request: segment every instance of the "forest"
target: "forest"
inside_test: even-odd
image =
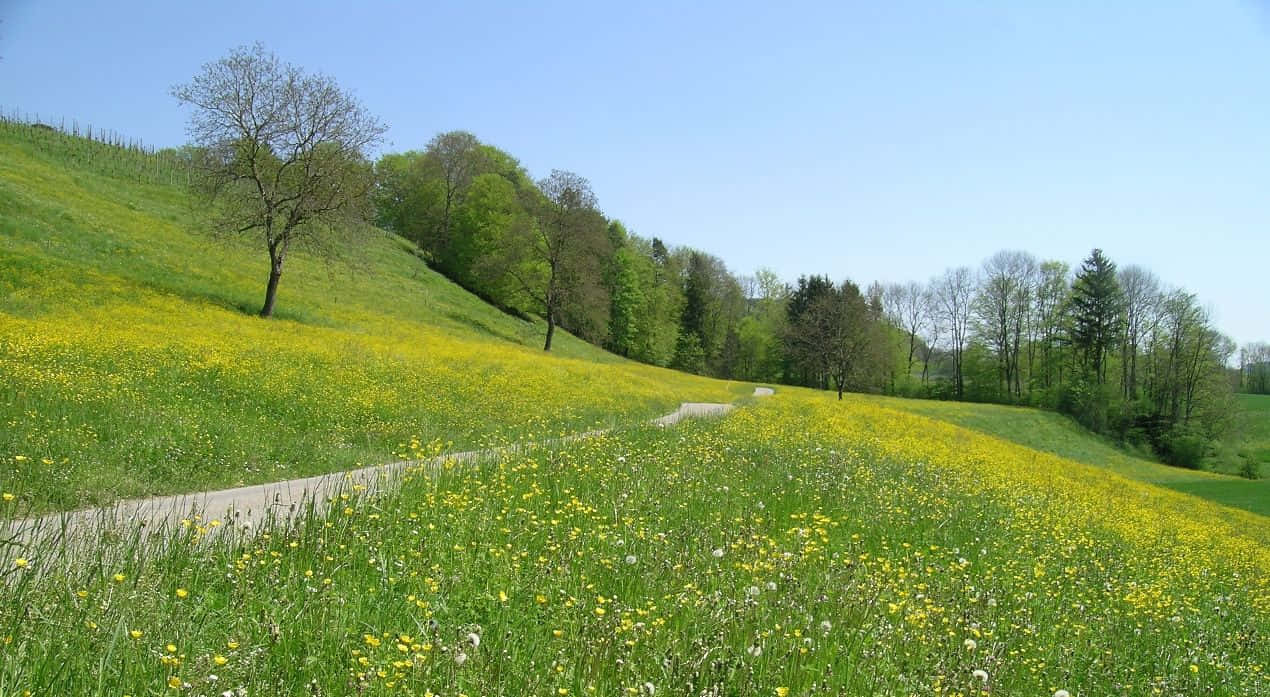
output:
[[[1075,267],[1063,260],[1041,260],[1024,251],[1002,250],[976,265],[951,268],[927,281],[881,283],[808,274],[789,284],[767,268],[737,275],[716,255],[640,234],[603,212],[585,177],[559,170],[536,182],[514,156],[461,130],[437,135],[423,149],[383,155],[375,164],[374,216],[378,225],[416,243],[426,264],[510,314],[542,316],[549,325],[545,348],[549,351],[555,326],[630,359],[715,377],[897,395],[1039,406],[1068,413],[1091,429],[1154,452],[1169,463],[1197,467],[1208,443],[1222,435],[1234,419],[1233,391],[1270,391],[1270,345],[1261,342],[1239,347],[1217,330],[1208,311],[1196,294],[1163,281],[1143,266],[1118,265],[1096,248]]]

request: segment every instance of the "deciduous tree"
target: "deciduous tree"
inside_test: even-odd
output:
[[[206,64],[191,82],[173,87],[172,94],[183,104],[193,107],[187,133],[203,150],[196,167],[195,190],[206,200],[211,221],[216,231],[257,236],[269,252],[270,268],[261,317],[272,315],[285,260],[294,245],[301,243],[333,253],[367,215],[373,179],[366,152],[380,141],[386,127],[330,78],[283,62],[258,44],[233,50],[226,58]]]

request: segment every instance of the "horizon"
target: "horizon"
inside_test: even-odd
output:
[[[1270,62],[1266,15],[1255,5],[1187,3],[1086,10],[1032,7],[924,8],[814,6],[802,16],[768,7],[676,8],[415,8],[351,15],[332,3],[314,3],[283,40],[256,34],[285,8],[252,8],[242,2],[206,19],[195,8],[19,2],[0,14],[0,108],[108,129],[157,147],[181,146],[187,117],[167,91],[234,47],[260,40],[283,60],[333,77],[391,127],[381,153],[421,148],[437,132],[461,129],[507,151],[537,179],[558,167],[590,179],[605,213],[640,235],[713,253],[738,275],[769,267],[788,283],[814,273],[861,283],[923,281],[959,265],[975,269],[997,250],[1016,249],[1077,266],[1097,246],[1120,266],[1143,265],[1169,286],[1183,286],[1214,312],[1215,324],[1240,345],[1269,339],[1263,298],[1251,292],[1270,247],[1270,212],[1256,203],[1270,164],[1270,96],[1249,78]],[[409,44],[417,28],[472,27]],[[234,7],[247,8],[262,20],[241,30]],[[335,41],[357,32],[379,40]],[[179,35],[198,20],[197,35]]]

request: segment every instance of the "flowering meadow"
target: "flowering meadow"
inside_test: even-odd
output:
[[[0,604],[0,694],[259,695],[928,695],[1264,695],[1270,693],[1270,533],[1263,519],[858,397],[846,400],[790,389],[715,420],[634,429],[472,464],[409,472],[397,487],[372,496],[352,491],[296,527],[208,534],[220,521],[190,519],[167,547],[110,538],[72,560],[45,549],[6,562],[4,602]]]
[[[542,324],[502,314],[426,268],[407,243],[380,233],[358,259],[326,261],[298,252],[291,257],[279,297],[279,319],[255,318],[267,271],[267,258],[253,248],[209,239],[196,232],[181,189],[102,174],[60,154],[54,141],[37,150],[19,126],[0,127],[0,490],[17,498],[4,517],[101,504],[124,498],[262,483],[386,462],[413,436],[441,451],[532,440],[652,417],[671,411],[682,401],[729,402],[753,389],[624,361],[565,334],[549,356],[541,351]]]

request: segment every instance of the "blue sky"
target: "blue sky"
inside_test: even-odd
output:
[[[1270,339],[1270,8],[1262,4],[1216,0],[1186,2],[580,3],[351,3],[347,2],[79,3],[60,0],[2,0],[0,9],[0,107],[109,128],[159,146],[182,143],[186,116],[167,91],[234,46],[260,40],[284,59],[332,76],[390,124],[388,150],[419,148],[439,130],[466,129],[516,155],[536,178],[560,167],[589,177],[605,211],[641,234],[714,252],[740,273],[765,265],[790,280],[804,272],[860,281],[926,279],[953,265],[977,265],[997,249],[1019,249],[1075,264],[1097,245],[1121,265],[1137,263],[1198,294],[1214,310],[1220,327],[1239,342]]]

